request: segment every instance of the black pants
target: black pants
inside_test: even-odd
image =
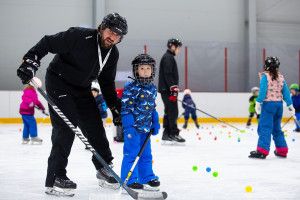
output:
[[[73,86],[65,82],[58,76],[48,71],[46,75],[46,89],[47,93],[57,106],[72,123],[75,127],[78,126],[83,129],[83,133],[93,147],[103,158],[107,163],[111,162],[113,159],[112,155],[106,135],[95,100],[91,93],[90,88],[81,88]],[[66,167],[75,135],[71,130],[49,105],[51,122],[53,127],[51,141],[52,139],[52,147],[50,155],[48,159],[48,167],[45,187],[52,187],[54,183],[55,177],[66,177]],[[97,170],[100,169],[102,166],[93,155],[92,160]]]
[[[176,102],[172,102],[168,99],[169,95],[168,93],[161,93],[161,95],[164,105],[164,113],[163,126],[165,130],[164,129],[164,134],[174,135],[178,135],[179,134],[179,130],[177,126],[178,110],[178,104],[176,100]]]

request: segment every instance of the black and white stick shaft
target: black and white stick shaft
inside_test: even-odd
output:
[[[109,171],[110,174],[114,177],[133,199],[143,198],[142,193],[141,194],[131,189],[125,184],[123,184],[123,182],[119,176],[113,171],[105,161],[99,154],[90,144],[83,134],[80,128],[79,127],[75,127],[63,113],[55,104],[47,94],[40,88],[36,82],[32,79],[31,82],[32,83],[34,87],[36,87],[38,91],[45,99],[57,114],[68,126],[74,133],[87,147],[92,153],[98,161],[102,164],[105,169]],[[168,195],[161,193],[157,193],[157,197],[154,199],[165,199],[164,197]]]

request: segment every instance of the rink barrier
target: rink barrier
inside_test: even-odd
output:
[[[22,118],[0,118],[0,124],[22,124]],[[246,123],[248,118],[219,118],[223,121],[231,123]],[[220,123],[216,120],[211,118],[198,118],[198,122],[201,124],[202,123]],[[38,124],[50,124],[50,119],[49,117],[47,118],[36,118]],[[180,123],[184,123],[184,118],[179,118],[177,122]],[[111,122],[112,124],[112,119],[108,117],[106,123],[110,124]],[[289,118],[284,117],[282,121],[282,122],[286,122]],[[189,123],[194,123],[192,119],[189,119]],[[160,118],[160,123],[162,123],[163,119],[164,118]],[[256,123],[256,119],[253,119],[253,123]]]

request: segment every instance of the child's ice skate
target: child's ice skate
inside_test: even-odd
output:
[[[32,137],[31,140],[31,144],[34,144],[32,145],[37,144],[39,145],[42,144],[43,140],[41,138],[37,137]]]
[[[157,179],[155,179],[148,182],[149,183],[142,185],[144,186],[144,190],[151,191],[159,191],[160,181]]]
[[[22,144],[28,144],[30,141],[30,139],[28,138],[23,138],[22,140]]]
[[[287,155],[285,155],[279,154],[275,149],[274,154],[278,157],[283,158],[287,158]]]
[[[249,156],[247,157],[252,158],[265,159],[266,157],[267,156],[258,151],[251,151]]]

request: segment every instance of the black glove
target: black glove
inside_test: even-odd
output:
[[[32,78],[34,77],[36,72],[40,66],[40,62],[38,60],[26,57],[24,57],[23,63],[21,65],[18,69],[17,72],[18,77],[21,79],[23,84],[25,84],[29,83]]]
[[[115,126],[122,126],[121,116],[120,112],[121,114],[121,101],[119,98],[116,103],[116,106],[112,108],[111,107],[111,111],[113,118],[113,122]]]
[[[115,126],[121,126],[122,124],[120,112],[115,108],[114,108],[110,110],[112,111],[111,112],[113,117],[113,122]]]

